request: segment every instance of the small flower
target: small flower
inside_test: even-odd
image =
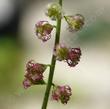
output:
[[[60,5],[56,3],[50,3],[52,4],[48,4],[47,8],[46,12],[47,10],[46,15],[49,16],[52,20],[56,20],[57,18],[60,19],[62,18],[62,9]]]
[[[44,84],[45,83],[43,79],[43,73],[46,69],[47,66],[43,64],[36,63],[32,60],[30,61],[26,64],[26,72],[25,76],[24,74],[25,78],[23,82],[24,89],[25,88],[27,88],[31,86],[31,85],[38,84]]]
[[[68,53],[68,48],[63,44],[60,44],[56,45],[56,46],[54,50],[54,55],[55,55],[57,60],[62,61],[62,60],[66,60]]]
[[[73,67],[77,65],[79,60],[80,60],[81,52],[80,48],[70,48],[68,53],[67,62],[69,66]]]
[[[80,60],[81,52],[80,48],[69,48],[67,47],[63,44],[59,44],[55,46],[54,51],[54,55],[56,58],[56,60],[67,62],[70,67],[73,67],[77,65]]]
[[[52,25],[47,22],[49,21],[40,21],[35,25],[36,29],[36,34],[38,37],[40,39],[44,42],[50,39],[51,37],[51,33],[53,29],[53,26]]]
[[[33,60],[29,60],[31,61],[28,61],[26,65],[26,69],[27,73],[32,73],[33,74],[37,72],[39,73],[43,73],[46,69],[47,66],[43,64],[35,63],[35,61]]]
[[[31,86],[32,83],[31,82],[29,79],[25,78],[23,82],[23,85],[25,89],[26,89]]]
[[[52,99],[58,101],[60,100],[62,102],[60,103],[67,104],[68,100],[69,101],[71,94],[72,96],[71,88],[67,85],[63,85],[65,86],[54,86],[52,93]]]
[[[83,26],[84,24],[84,17],[82,15],[78,14],[77,14],[73,16],[65,16],[65,18],[69,26],[69,28],[68,28],[71,33],[73,30],[73,32],[76,31],[80,30]]]

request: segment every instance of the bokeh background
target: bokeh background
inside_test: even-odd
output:
[[[65,63],[61,62],[57,62],[54,78],[54,82],[57,84],[68,84],[72,87],[73,91],[72,90],[73,95],[67,105],[63,105],[59,103],[49,100],[48,109],[110,109],[110,16],[109,12],[110,8],[110,0],[91,0],[93,1],[85,0],[63,0],[63,7],[65,14],[69,15],[73,15],[79,13],[85,16],[85,24],[84,28],[80,31],[76,33],[68,33],[67,28],[65,21],[63,19],[62,24],[61,41],[69,46],[76,47],[80,47],[82,50],[82,55],[80,63],[75,67],[71,68]],[[37,38],[35,34],[35,23],[40,20],[48,20],[53,23],[49,18],[45,16],[45,6],[49,3],[58,0],[0,0],[0,109],[41,109],[41,106],[45,90],[45,86],[40,86],[32,87],[25,91],[22,85],[22,82],[24,78],[25,68],[25,64],[28,60],[33,59],[41,63],[50,63],[52,54],[52,47],[53,49],[55,31],[52,33],[53,35],[51,39],[47,42],[43,43],[39,40]],[[48,68],[45,73],[45,80],[47,80],[48,72]]]

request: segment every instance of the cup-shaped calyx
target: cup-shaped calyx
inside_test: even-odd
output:
[[[61,61],[66,59],[68,54],[68,48],[63,44],[57,44],[54,49],[54,55],[55,55],[57,60]]]
[[[47,21],[40,21],[35,24],[35,29],[37,37],[43,41],[44,42],[50,39],[51,37],[51,33],[53,29],[53,25],[49,24],[49,22]]]
[[[68,28],[70,32],[78,31],[79,30],[83,27],[85,19],[84,18],[81,14],[77,14],[73,16],[64,16],[65,19],[68,24]]]

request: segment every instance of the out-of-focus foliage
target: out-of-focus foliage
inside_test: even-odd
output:
[[[17,44],[15,40],[8,38],[1,38],[0,41],[0,92],[7,92],[11,90],[13,90],[13,88],[16,89],[16,87],[15,87],[17,82],[19,79],[19,77],[22,72],[18,72],[20,71],[19,67],[20,69],[20,65],[23,55],[23,53],[21,47]]]

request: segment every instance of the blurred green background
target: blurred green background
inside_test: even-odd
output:
[[[82,54],[80,63],[74,68],[70,68],[66,63],[61,62],[57,62],[54,78],[54,82],[57,84],[68,84],[72,87],[72,91],[73,95],[67,105],[62,105],[59,101],[59,103],[51,100],[51,96],[48,105],[48,109],[110,109],[110,49],[110,16],[109,12],[110,8],[110,0],[94,0],[90,1],[86,0],[63,0],[63,7],[65,14],[69,15],[73,15],[77,13],[82,14],[85,18],[85,24],[84,28],[80,31],[76,33],[70,33],[67,31],[67,27],[66,23],[63,18],[62,24],[61,41],[69,46],[74,47],[80,47],[82,50]],[[40,86],[32,87],[27,90],[23,89],[22,82],[24,78],[25,68],[25,64],[28,60],[33,59],[41,63],[50,63],[52,54],[52,47],[53,49],[55,30],[52,34],[52,38],[48,42],[44,43],[37,39],[35,33],[35,29],[34,27],[36,22],[40,20],[47,20],[54,24],[50,19],[45,16],[45,6],[49,3],[58,0],[18,0],[20,1],[14,0],[1,0],[0,7],[0,109],[41,109],[41,106],[45,90],[45,86]],[[47,80],[48,74],[48,68],[45,73],[45,80]]]

